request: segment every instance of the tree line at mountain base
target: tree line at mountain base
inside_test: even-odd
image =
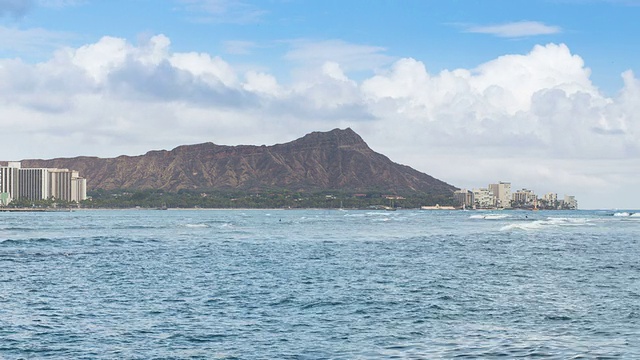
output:
[[[314,208],[328,208],[363,209],[375,207],[396,208],[418,208],[425,205],[451,205],[453,201],[452,196],[418,193],[397,195],[381,192],[351,193],[342,191],[300,192],[285,190],[279,190],[256,192],[210,191],[203,191],[181,190],[177,192],[167,192],[159,190],[140,190],[136,191],[116,190],[98,190],[88,192],[89,199],[81,202],[78,207],[85,208],[223,208],[229,209],[238,208],[289,208],[293,209]]]

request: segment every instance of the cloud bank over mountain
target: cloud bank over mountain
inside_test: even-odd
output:
[[[527,53],[505,55],[468,69],[453,69],[432,73],[428,65],[412,58],[393,58],[386,55],[383,48],[337,41],[293,42],[284,59],[300,70],[290,79],[284,80],[266,70],[240,67],[215,54],[172,51],[169,37],[157,34],[136,45],[118,37],[103,37],[99,41],[76,48],[61,48],[45,61],[30,64],[18,58],[0,58],[0,128],[5,135],[4,160],[83,155],[111,156],[143,153],[150,150],[208,141],[229,144],[270,144],[289,141],[311,131],[352,127],[378,152],[458,186],[479,187],[498,180],[511,180],[515,187],[532,187],[537,190],[570,193],[606,204],[606,197],[639,184],[631,170],[640,166],[640,81],[631,70],[621,74],[625,84],[614,97],[606,96],[591,82],[591,72],[581,57],[562,44],[537,45]],[[18,14],[22,9],[0,2],[0,13]],[[352,76],[352,71],[373,70],[370,76]],[[602,195],[589,193],[598,188]]]

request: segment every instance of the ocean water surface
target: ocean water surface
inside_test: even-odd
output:
[[[206,359],[367,359],[500,358],[640,358],[640,217],[633,212],[602,211],[402,211],[272,210],[113,210],[42,213],[0,213],[0,359],[44,358],[131,359],[201,358]]]

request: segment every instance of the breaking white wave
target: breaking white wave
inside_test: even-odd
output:
[[[206,228],[210,227],[208,225],[203,223],[198,223],[200,224],[185,224],[184,226],[188,228]]]
[[[589,226],[593,225],[589,219],[583,218],[558,218],[550,217],[543,220],[538,220],[526,222],[520,222],[507,225],[502,227],[499,231],[523,230],[528,231],[544,229],[563,227]]]
[[[631,213],[627,212],[617,212],[613,214],[613,216],[618,217],[627,217],[631,216]]]
[[[487,214],[485,215],[472,215],[468,218],[473,219],[478,219],[493,220],[497,220],[504,219],[510,217],[510,215],[502,214]]]
[[[618,217],[640,217],[640,212],[634,212],[636,213],[630,212],[626,212],[626,211],[624,212],[617,212],[613,214],[613,216]]]

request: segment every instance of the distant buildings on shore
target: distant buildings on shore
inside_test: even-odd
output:
[[[553,193],[544,194],[541,198],[536,195],[533,190],[523,188],[514,192],[511,191],[511,183],[507,182],[499,182],[494,184],[490,184],[485,188],[479,188],[471,190],[463,189],[454,192],[454,198],[457,205],[469,209],[506,209],[510,208],[525,209],[540,209],[559,210],[561,209],[574,210],[578,208],[578,204],[575,196],[565,195],[563,199],[558,199],[557,194]]]
[[[24,200],[36,201],[49,199],[70,202],[78,202],[87,199],[86,190],[86,179],[79,176],[79,172],[74,170],[51,168],[22,168],[20,162],[8,162],[7,166],[0,166],[0,206],[5,206],[14,200]]]

